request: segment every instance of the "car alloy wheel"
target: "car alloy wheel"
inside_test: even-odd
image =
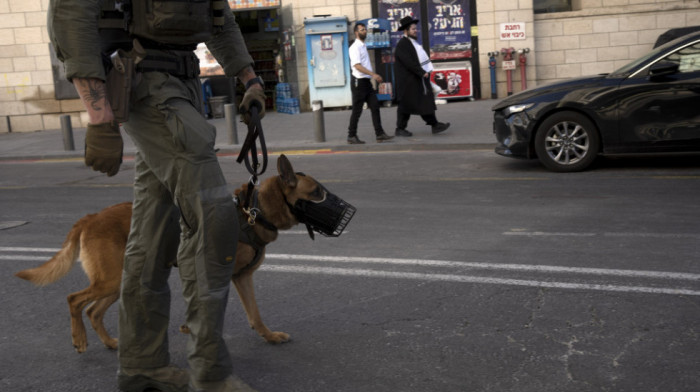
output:
[[[592,122],[580,113],[567,111],[554,114],[546,119],[538,129],[535,140],[535,149],[539,159],[548,169],[559,172],[571,172],[583,170],[592,164],[598,154],[600,141],[598,133]]]

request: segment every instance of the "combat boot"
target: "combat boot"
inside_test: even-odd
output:
[[[121,367],[118,372],[118,386],[121,391],[126,392],[142,392],[151,389],[167,392],[188,392],[189,371],[173,366],[167,366],[158,368],[148,369],[127,368]]]

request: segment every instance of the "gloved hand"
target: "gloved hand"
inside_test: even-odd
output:
[[[93,168],[93,170],[105,173],[109,176],[114,176],[119,170],[123,154],[123,142],[117,122],[113,121],[112,122],[96,124],[88,124],[85,142],[85,161],[86,165]]]
[[[241,103],[239,107],[239,112],[241,113],[243,120],[245,124],[249,124],[251,118],[250,115],[249,110],[253,105],[257,106],[260,120],[264,117],[265,113],[265,101],[266,97],[263,90],[255,85],[247,89],[244,95]]]

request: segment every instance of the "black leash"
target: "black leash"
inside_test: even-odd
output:
[[[250,120],[248,124],[248,132],[245,140],[243,144],[237,160],[239,164],[244,161],[247,169],[251,175],[248,186],[244,208],[250,208],[254,187],[259,184],[258,177],[264,173],[267,167],[268,161],[268,155],[261,123],[257,106],[253,105],[249,108],[250,114]],[[261,155],[263,160],[262,165],[259,163],[257,150],[256,139],[259,139]]]

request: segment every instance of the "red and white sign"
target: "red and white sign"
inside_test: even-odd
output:
[[[514,60],[506,60],[502,61],[502,69],[505,70],[515,70],[516,68],[516,61]]]
[[[471,80],[470,69],[446,69],[444,70],[438,70],[431,73],[431,81],[441,87],[443,91],[435,97],[437,98],[462,98],[472,96],[471,87]]]
[[[500,23],[500,32],[499,36],[501,40],[522,40],[526,39],[525,24],[524,22],[520,22],[516,23]]]

